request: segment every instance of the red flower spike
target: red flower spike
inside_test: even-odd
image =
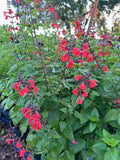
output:
[[[103,66],[103,71],[108,71],[107,66]]]
[[[69,68],[72,68],[74,65],[74,63],[72,59],[70,59],[68,65]]]
[[[79,97],[79,98],[77,102],[78,104],[82,104],[83,102],[80,96]]]
[[[77,96],[77,92],[78,88],[76,88],[71,92]]]
[[[32,115],[29,114],[30,110],[28,110],[24,115],[24,117],[29,118],[31,118]]]
[[[16,145],[16,147],[21,147],[22,146],[19,139]]]
[[[79,86],[79,88],[85,90],[86,88],[85,83],[84,85],[84,80]]]
[[[19,151],[20,157],[24,157],[25,151],[25,149],[20,149]]]

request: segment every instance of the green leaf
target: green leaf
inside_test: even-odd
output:
[[[90,132],[93,132],[96,127],[97,127],[96,123],[94,123],[90,122],[89,129],[90,127]]]
[[[57,128],[58,127],[59,119],[59,111],[58,110],[54,110],[50,112],[49,111],[48,120],[48,121],[53,128]]]
[[[88,121],[88,119],[87,115],[84,114],[86,113],[80,113],[77,111],[76,110],[74,114],[76,118],[80,119],[80,123],[82,124]]]
[[[69,152],[69,151],[66,150],[65,152],[64,150],[63,154],[62,152],[58,158],[58,160],[75,160],[75,155],[74,154]]]
[[[118,120],[118,114],[119,114],[117,110],[115,109],[111,109],[111,110],[107,112],[104,118],[104,122],[115,121],[113,120]]]
[[[113,147],[115,147],[120,141],[119,139],[110,138],[112,139],[106,138],[102,138],[103,141],[107,144]]]
[[[110,139],[114,137],[109,133],[109,132],[104,129],[103,130],[103,137],[105,138],[109,138]]]
[[[27,140],[26,138],[27,143],[31,149],[35,146],[36,146],[37,142],[38,144],[39,138],[37,135],[30,133],[28,133]]]
[[[59,124],[61,132],[65,129],[66,125],[66,123],[62,121],[60,121]]]
[[[98,153],[102,150],[106,150],[107,147],[105,143],[101,142],[99,142],[95,143],[92,147],[93,151],[96,153]]]
[[[118,116],[118,123],[120,126],[120,113]]]
[[[77,153],[82,150],[84,149],[86,143],[84,139],[79,139],[77,140],[76,138],[77,143],[73,144],[75,143],[70,143],[70,149],[73,153]]]
[[[67,126],[63,131],[63,133],[67,139],[71,140],[70,141],[74,138],[72,128],[71,126]]]
[[[99,113],[97,109],[98,108],[94,108],[91,113],[91,116],[95,117],[99,117]]]

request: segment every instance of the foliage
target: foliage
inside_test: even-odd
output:
[[[19,125],[22,135],[26,132],[27,128],[29,128],[29,132],[26,141],[26,149],[34,153],[42,154],[42,159],[51,160],[86,160],[84,159],[99,160],[103,159],[106,160],[115,160],[120,159],[120,138],[119,134],[120,130],[119,124],[120,124],[120,73],[119,69],[120,65],[120,58],[119,49],[112,46],[109,42],[110,35],[106,31],[101,34],[100,43],[94,36],[94,32],[87,36],[82,29],[80,19],[74,20],[75,30],[75,36],[68,34],[68,31],[63,31],[64,38],[59,37],[59,28],[57,21],[56,12],[53,12],[52,6],[47,10],[40,5],[39,10],[30,8],[25,13],[27,17],[26,21],[21,17],[18,32],[12,24],[9,29],[5,26],[0,28],[0,40],[3,41],[0,45],[0,92],[2,93],[1,100],[5,96],[9,97],[3,100],[2,105],[6,111],[6,109],[10,109],[10,116],[14,124],[15,125]],[[46,18],[46,23],[34,23],[33,18],[37,16],[37,14],[41,10],[45,18],[49,12],[48,17],[53,17],[55,20]],[[38,27],[43,27],[44,34],[36,34]],[[9,15],[9,18],[14,18],[10,10],[5,16]],[[50,33],[51,24],[54,31]],[[23,156],[24,150],[21,150],[20,155]],[[17,142],[17,146],[21,147],[21,143]],[[27,3],[29,7],[29,0],[26,0]],[[41,5],[42,1],[37,2]]]

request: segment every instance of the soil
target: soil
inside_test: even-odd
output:
[[[0,160],[25,160],[25,158],[20,158],[19,154],[14,147],[11,141],[10,145],[9,143],[8,145],[7,139],[10,138],[8,130],[9,130],[9,126],[8,126],[2,122],[0,120]]]

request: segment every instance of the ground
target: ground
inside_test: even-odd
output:
[[[14,147],[12,143],[12,141],[9,145],[8,142],[5,140],[9,138],[10,138],[9,133],[8,135],[9,126],[8,126],[2,122],[0,120],[0,160],[25,160],[24,158],[20,158],[19,156],[19,152],[18,154]]]

